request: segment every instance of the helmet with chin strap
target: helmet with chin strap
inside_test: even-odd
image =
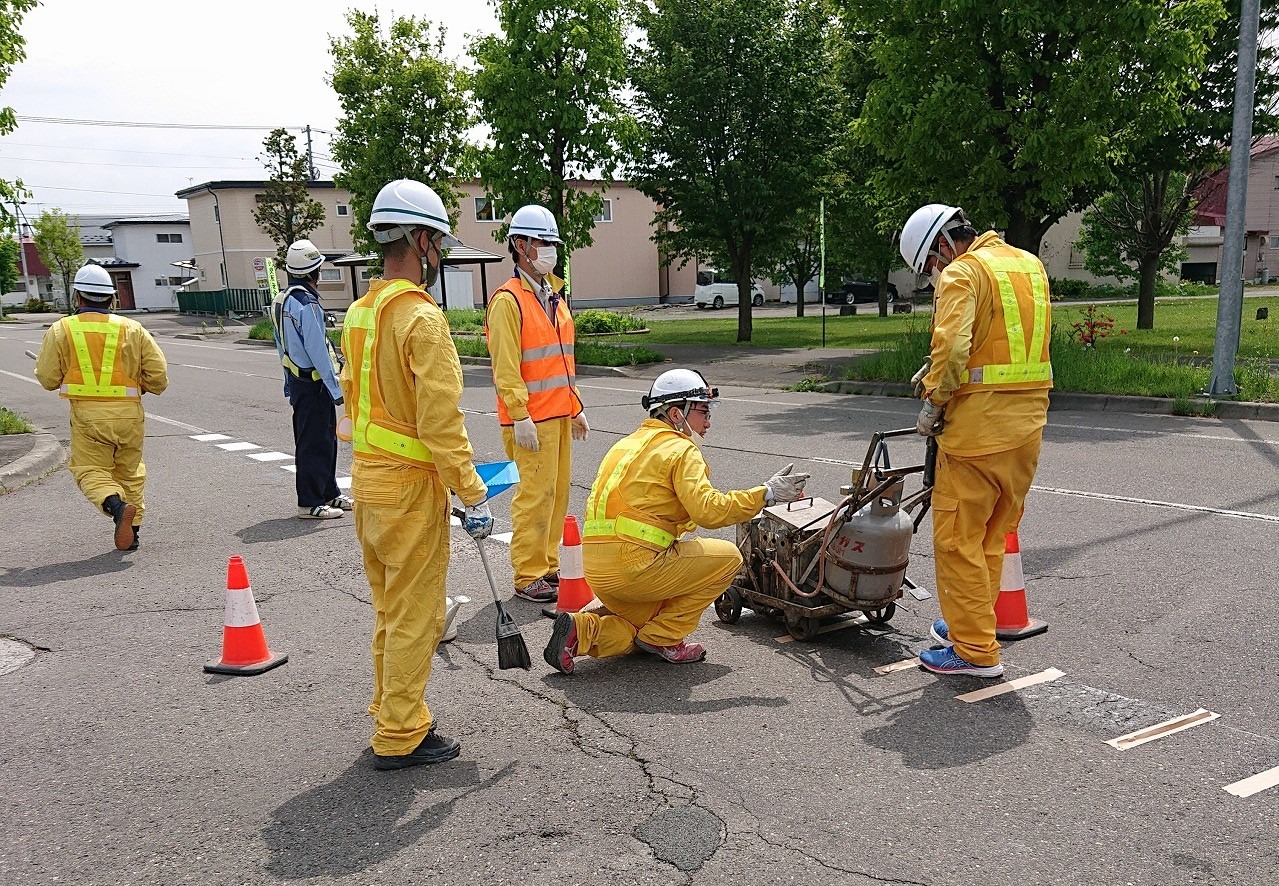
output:
[[[102,267],[94,263],[88,263],[79,269],[74,278],[73,287],[84,299],[95,302],[109,302],[116,292],[109,273]]]
[[[642,397],[641,404],[651,415],[655,415],[668,407],[677,405],[685,409],[687,402],[705,402],[713,406],[719,405],[715,402],[719,394],[718,389],[710,387],[699,371],[681,368],[669,370],[656,378],[648,394]]]
[[[961,207],[942,204],[928,204],[914,211],[903,227],[899,241],[900,252],[908,267],[917,274],[922,274],[938,236],[944,237],[953,250],[955,246],[949,235],[949,231],[970,224]]]
[[[385,245],[401,238],[409,238],[414,230],[424,227],[444,235],[440,245],[444,248],[462,246],[461,242],[453,235],[448,213],[440,196],[427,185],[411,179],[400,179],[389,183],[381,189],[374,200],[367,226],[377,243]]]

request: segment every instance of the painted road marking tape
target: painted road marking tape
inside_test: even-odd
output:
[[[340,489],[345,490],[350,490],[352,483],[352,478],[348,476],[344,477],[337,477],[336,482]]]
[[[1026,676],[971,692],[955,696],[956,700],[973,703],[993,697],[1043,683],[1050,682],[1065,676],[1064,672],[1054,668],[1050,668],[1040,673]]]
[[[219,448],[229,452],[241,452],[251,450],[262,449],[257,444],[241,441],[237,442],[216,444],[218,449]]]
[[[501,543],[510,544],[513,534],[512,532],[505,532],[496,534],[490,536],[490,538]]]
[[[230,436],[217,433],[209,433],[205,434],[199,434],[191,436],[190,439],[200,442],[211,442],[224,441],[232,439]]]
[[[248,453],[246,457],[261,462],[270,462],[287,460],[295,458],[289,454],[276,451],[268,451],[260,453]]]
[[[296,473],[297,469],[296,463],[291,465],[279,465],[284,470],[292,473]]]
[[[885,675],[899,671],[915,668],[920,665],[920,661],[918,657],[912,658],[884,665],[874,668],[874,672],[879,675]]]
[[[1242,519],[1257,520],[1270,523],[1279,524],[1279,516],[1180,503],[1060,488],[1032,486],[1031,489],[1038,492],[1116,502],[1135,504],[1150,507],[1163,508],[1223,516]]]
[[[1275,786],[1279,783],[1279,766],[1270,769],[1246,778],[1224,787],[1224,790],[1238,797],[1244,798]]]
[[[1217,719],[1220,715],[1201,708],[1193,713],[1172,719],[1107,741],[1106,743],[1120,750],[1125,750],[1196,726]]]

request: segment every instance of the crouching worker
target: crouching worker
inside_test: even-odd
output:
[[[800,499],[808,474],[792,474],[789,465],[761,486],[722,494],[710,484],[709,469],[698,446],[711,425],[710,412],[718,392],[696,371],[676,368],[660,375],[642,401],[650,416],[634,433],[615,444],[603,460],[588,500],[583,537],[584,573],[592,589],[611,614],[560,613],[543,656],[552,667],[566,674],[574,670],[574,656],[608,657],[628,653],[635,647],[673,663],[697,662],[706,656],[701,644],[687,641],[707,607],[728,587],[743,562],[735,543],[719,539],[676,539],[684,532],[699,526],[715,530],[751,519],[767,504]]]

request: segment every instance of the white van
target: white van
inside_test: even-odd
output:
[[[696,276],[696,283],[694,301],[698,308],[710,307],[717,309],[727,306],[736,306],[738,302],[738,293],[737,284],[729,274],[711,269],[698,269]],[[756,283],[752,282],[752,305],[759,307],[764,304],[764,294],[762,288]]]

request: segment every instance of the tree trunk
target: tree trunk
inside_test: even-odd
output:
[[[878,304],[880,317],[887,317],[889,313],[888,304],[888,278],[889,270],[887,266],[880,268],[878,279]]]
[[[1137,329],[1154,329],[1155,290],[1158,274],[1159,254],[1141,256],[1139,263],[1139,277]]]
[[[1005,234],[1005,241],[1010,245],[1038,255],[1042,244],[1042,239],[1047,230],[1058,219],[1054,218],[1049,219],[1031,218],[1018,211],[1014,210],[1009,213],[1009,221]]]
[[[797,292],[796,311],[796,317],[801,318],[805,316],[805,305],[804,290],[807,283],[812,279],[811,277],[802,281],[798,279],[794,280]]]
[[[738,298],[738,323],[737,342],[749,342],[752,338],[752,288],[750,252],[749,247],[742,247],[737,253],[737,260],[732,262],[734,278],[737,282]]]

